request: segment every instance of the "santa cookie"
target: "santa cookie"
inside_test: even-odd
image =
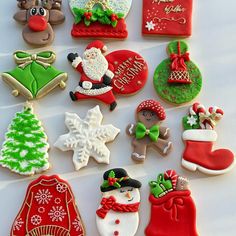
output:
[[[72,12],[74,16],[74,24],[71,33],[73,37],[88,37],[117,38],[127,38],[128,34],[126,27],[125,19],[131,7],[132,0],[85,0],[69,0],[70,7]]]
[[[74,154],[73,157],[73,161],[76,171],[87,165],[90,157],[93,157],[98,163],[102,163],[109,164],[110,152],[106,146],[105,143],[113,141],[119,133],[121,131],[112,125],[101,125],[102,120],[103,116],[98,105],[92,109],[88,111],[86,116],[83,120],[76,114],[70,113],[66,113],[65,123],[68,129],[69,129],[69,133],[59,137],[55,144],[55,146],[63,151],[73,150]]]
[[[51,51],[45,51],[32,54],[22,51],[16,51],[14,54],[14,58],[17,65],[14,69],[8,72],[4,72],[2,75],[2,79],[13,89],[12,94],[15,96],[22,95],[29,100],[40,98],[47,94],[57,86],[63,89],[66,87],[67,73],[61,71],[57,69],[51,65],[56,59],[55,53]]]
[[[134,149],[132,155],[131,154],[132,159],[138,162],[143,162],[146,158],[147,148],[151,147],[157,150],[163,156],[168,154],[171,150],[172,144],[168,139],[170,135],[170,129],[165,127],[160,126],[161,122],[166,119],[166,115],[164,109],[159,102],[152,100],[148,100],[143,102],[138,106],[137,111],[137,124],[128,124],[126,131],[128,135],[133,136],[132,145]]]
[[[198,236],[196,225],[196,210],[194,202],[191,196],[191,193],[188,187],[188,180],[185,178],[180,176],[173,170],[169,170],[164,173],[159,174],[156,181],[151,181],[149,184],[151,189],[151,193],[149,199],[151,206],[151,214],[150,221],[148,225],[145,230],[145,236],[181,236],[185,235],[192,236]]]
[[[9,169],[13,172],[17,173],[21,175],[33,175],[47,170],[50,166],[48,158],[48,153],[49,145],[47,141],[47,137],[41,124],[41,123],[33,112],[32,104],[26,103],[22,111],[21,112],[17,112],[10,125],[9,125],[7,133],[5,135],[5,141],[2,147],[0,157],[0,165]]]
[[[119,236],[117,235],[134,236],[136,233],[138,228],[139,222],[139,214],[138,214],[140,203],[140,195],[139,188],[141,187],[141,183],[138,181],[129,177],[127,172],[123,169],[117,168],[105,172],[103,176],[104,181],[100,188],[102,193],[102,199],[99,207],[96,213],[96,220],[98,231],[101,236]]]
[[[182,158],[182,166],[191,171],[195,171],[198,170],[206,174],[213,175],[217,175],[226,173],[232,169],[235,165],[234,154],[230,150],[226,149],[218,149],[213,151],[213,144],[217,139],[217,134],[215,130],[216,123],[223,117],[223,110],[215,106],[211,107],[207,110],[202,104],[196,103],[190,107],[189,115],[188,115],[183,118],[183,125],[185,130],[182,136],[186,146]]]
[[[25,41],[29,44],[36,46],[44,46],[52,43],[54,39],[54,32],[51,25],[57,25],[63,23],[65,19],[65,17],[61,10],[62,0],[18,0],[18,7],[21,9],[14,15],[14,19],[18,22],[25,25],[23,30],[22,35]]]
[[[97,99],[110,106],[111,111],[115,109],[117,105],[116,99],[113,92],[123,95],[131,95],[136,93],[142,89],[147,81],[148,73],[148,68],[144,59],[138,54],[132,51],[124,50],[115,51],[105,56],[104,55],[107,49],[103,42],[97,40],[88,45],[83,55],[83,58],[79,57],[77,53],[71,53],[68,55],[68,59],[76,70],[81,73],[79,85],[74,92],[70,92],[70,96],[73,101],[88,99]]]
[[[60,178],[56,175],[48,176],[43,175],[29,185],[23,204],[13,224],[10,236],[41,235],[47,235],[60,236],[64,235],[77,236],[85,236],[85,231],[79,212],[75,203],[75,199],[72,191],[68,183]]]
[[[192,0],[143,0],[143,16],[142,31],[144,35],[155,35],[176,36],[190,36],[192,32]]]
[[[156,69],[154,75],[154,86],[159,96],[164,100],[171,103],[171,104],[178,105],[189,102],[195,98],[199,93],[201,89],[202,85],[202,77],[200,72],[198,68],[190,59],[190,57],[187,44],[183,41],[173,41],[168,44],[167,49],[168,55],[169,53],[169,58],[161,62]]]

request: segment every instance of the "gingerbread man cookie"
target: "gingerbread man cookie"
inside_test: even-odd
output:
[[[128,135],[133,136],[132,145],[134,148],[132,155],[131,154],[132,159],[138,162],[143,162],[146,157],[146,152],[148,147],[151,147],[159,151],[161,155],[167,155],[170,151],[172,146],[171,142],[167,140],[169,137],[169,128],[164,127],[160,126],[161,121],[165,120],[166,116],[164,109],[159,102],[152,100],[148,100],[143,102],[138,106],[137,111],[137,118],[138,124],[132,124],[128,125],[126,131]]]

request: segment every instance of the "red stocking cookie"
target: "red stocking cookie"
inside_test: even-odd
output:
[[[190,36],[192,32],[192,0],[143,0],[143,18],[142,31],[144,35],[157,35],[178,36]]]
[[[183,134],[183,139],[185,143],[185,148],[182,159],[182,166],[191,171],[196,171],[197,169],[202,172],[206,174],[214,175],[223,174],[231,170],[235,164],[234,155],[230,150],[226,149],[222,149],[212,150],[213,144],[217,139],[217,134],[214,129],[216,125],[217,121],[221,119],[224,113],[221,108],[215,107],[211,107],[207,110],[202,104],[194,103],[190,109],[189,115],[183,118],[183,125],[185,130]]]
[[[149,184],[151,189],[151,193],[149,199],[151,206],[151,216],[150,221],[145,231],[145,236],[182,236],[186,235],[191,236],[198,236],[196,228],[196,210],[194,202],[191,197],[191,193],[188,189],[188,181],[185,177],[178,176],[174,170],[168,170],[163,174],[159,174],[156,181],[151,181]]]
[[[74,92],[70,92],[70,96],[73,101],[87,99],[97,99],[110,106],[111,111],[115,109],[117,105],[116,99],[113,92],[124,95],[130,95],[136,93],[143,88],[147,80],[148,72],[147,64],[141,56],[134,52],[126,50],[115,51],[105,56],[104,55],[107,49],[103,42],[97,40],[88,45],[81,59],[77,53],[71,53],[68,55],[68,59],[76,70],[81,73],[81,78],[78,86]]]
[[[41,176],[30,184],[27,191],[26,196],[20,211],[17,216],[13,224],[11,231],[11,236],[40,235],[47,235],[60,236],[64,235],[77,236],[84,236],[85,232],[83,224],[81,220],[79,212],[76,206],[74,197],[71,189],[67,182],[61,179],[57,175],[51,176]]]
[[[171,142],[167,140],[169,137],[169,128],[164,127],[160,126],[161,121],[165,120],[166,116],[164,109],[157,101],[152,100],[148,100],[143,102],[138,106],[137,111],[137,124],[128,124],[126,131],[128,135],[133,136],[132,145],[134,149],[132,155],[131,154],[132,159],[138,162],[143,162],[146,157],[146,152],[148,147],[151,147],[159,151],[161,155],[167,155],[170,151],[172,146]]]

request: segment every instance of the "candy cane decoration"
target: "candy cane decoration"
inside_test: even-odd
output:
[[[209,110],[208,110],[214,120],[218,121],[222,118],[224,114],[223,110],[216,106],[212,107],[210,107]]]
[[[205,109],[204,105],[198,103],[194,103],[192,106],[191,108],[190,106],[190,114],[193,115],[198,115],[198,117],[200,113],[201,113],[205,114],[206,112],[206,107]]]
[[[176,189],[176,185],[177,183],[178,177],[177,173],[173,170],[168,170],[164,173],[164,177],[167,181],[167,179],[171,179],[173,189]]]

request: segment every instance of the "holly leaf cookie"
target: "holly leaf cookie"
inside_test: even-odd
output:
[[[75,200],[72,190],[68,183],[56,175],[48,176],[43,175],[29,184],[25,198],[20,211],[16,217],[11,230],[11,236],[40,235],[52,235],[57,236],[61,235],[80,236],[85,236],[85,231]]]
[[[5,141],[2,146],[0,158],[0,165],[9,169],[13,172],[17,173],[21,175],[33,175],[37,173],[40,173],[48,169],[49,169],[50,165],[48,159],[48,153],[49,145],[47,141],[47,137],[41,124],[41,123],[33,112],[31,104],[27,103],[24,107],[23,111],[17,112],[10,125],[9,125],[7,133],[5,135]]]
[[[40,52],[36,54],[32,54],[22,51],[16,51],[14,54],[14,58],[17,65],[16,68],[8,72],[4,72],[2,75],[2,79],[13,89],[12,94],[17,97],[20,94],[24,96],[30,100],[40,98],[44,96],[57,86],[60,86],[63,90],[66,86],[65,82],[67,79],[67,73],[58,70],[51,65],[55,61],[56,57],[55,53],[51,51],[46,51]]]
[[[159,96],[164,100],[172,104],[176,105],[180,105],[189,102],[194,99],[198,95],[201,90],[202,86],[202,76],[200,71],[196,65],[190,60],[187,44],[183,41],[171,41],[167,47],[167,51],[170,57],[161,62],[158,66],[155,71],[153,80],[155,89]]]
[[[103,116],[98,105],[92,109],[88,111],[86,117],[82,120],[77,114],[67,113],[66,114],[65,124],[69,130],[69,133],[59,137],[55,144],[55,146],[63,151],[73,150],[73,161],[76,171],[84,167],[88,164],[89,157],[93,157],[98,163],[102,163],[109,164],[109,160],[110,152],[106,146],[105,143],[113,141],[119,133],[121,131],[112,125],[101,125],[102,120]]]

